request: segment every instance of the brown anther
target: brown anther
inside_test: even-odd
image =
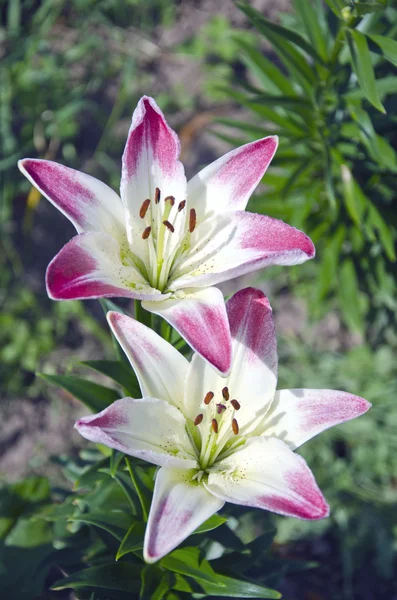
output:
[[[185,208],[186,204],[186,200],[184,200],[180,202],[178,206],[178,212],[180,212]]]
[[[140,209],[139,214],[142,219],[144,218],[146,214],[150,204],[150,199],[146,199],[143,203]]]
[[[155,202],[157,205],[160,201],[160,189],[157,187],[156,186],[155,193]]]
[[[233,432],[236,436],[239,432],[239,428],[237,420],[234,418],[232,421],[232,426]]]
[[[171,206],[174,206],[175,202],[175,198],[171,195],[167,196],[164,200],[164,202],[170,202]]]
[[[194,421],[194,425],[197,426],[202,422],[203,418],[203,414],[199,414],[199,416],[198,414]]]
[[[222,390],[222,395],[225,401],[228,401],[230,396],[229,395],[229,391],[227,386],[225,386]]]
[[[204,404],[208,405],[210,403],[214,396],[214,393],[210,391],[206,394],[206,395],[204,399]]]
[[[192,208],[191,210],[190,208],[189,225],[189,231],[191,234],[194,230],[196,225],[196,212],[194,208]]]
[[[146,227],[142,234],[142,238],[145,239],[147,239],[149,236],[151,232],[151,227],[149,226],[147,227]]]
[[[215,432],[213,433],[218,433],[218,423],[216,419],[214,419],[216,418],[212,419],[211,425],[212,429]]]
[[[217,413],[220,414],[225,410],[226,410],[226,406],[220,403],[219,403],[217,404],[216,405],[217,409]]]
[[[239,410],[240,408],[240,404],[236,399],[232,399],[234,400],[231,400],[231,404],[235,410]]]
[[[172,234],[175,230],[173,225],[167,220],[163,221],[163,223]]]

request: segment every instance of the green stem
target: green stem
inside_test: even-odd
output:
[[[129,473],[137,494],[141,505],[143,517],[144,522],[147,522],[148,518],[148,507],[144,496],[141,491],[134,473],[133,472],[132,466],[129,459],[125,457],[126,462]]]

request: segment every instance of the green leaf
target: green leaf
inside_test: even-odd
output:
[[[119,384],[135,398],[141,397],[141,393],[140,388],[132,367],[128,367],[125,363],[120,361],[100,360],[93,361],[85,361],[80,363],[109,377]]]
[[[37,373],[38,376],[48,382],[64,389],[86,405],[92,412],[98,412],[106,408],[116,400],[120,398],[120,393],[115,390],[78,377],[66,375],[50,375],[42,373]]]
[[[124,538],[126,530],[128,530],[131,526],[132,516],[125,513],[125,512],[113,510],[115,511],[95,511],[76,516],[71,517],[67,520],[71,521],[83,523],[87,525],[92,525],[103,529],[112,535],[118,540],[120,541]]]
[[[352,259],[345,259],[339,272],[339,283],[338,290],[342,315],[347,325],[355,332],[362,333],[364,329],[364,321],[361,308],[360,293],[357,277],[354,265]]]
[[[378,45],[382,52],[385,58],[393,64],[397,66],[397,41],[385,36],[371,34],[367,34],[370,39],[376,44]]]
[[[354,7],[354,9],[358,16],[362,16],[376,12],[380,12],[385,10],[385,6],[381,4],[379,4],[372,2],[355,2]]]
[[[22,548],[31,548],[51,543],[52,537],[52,532],[49,523],[42,519],[35,517],[29,518],[19,518],[5,540],[5,546],[14,546]]]
[[[219,582],[219,576],[213,570],[208,561],[202,558],[201,552],[198,548],[186,547],[181,549],[176,550],[162,559],[160,563],[162,567],[174,572],[191,577],[196,580],[202,582],[211,583],[217,591],[225,585]]]
[[[283,93],[289,95],[293,95],[295,92],[293,85],[283,73],[279,70],[277,66],[260,52],[241,39],[240,38],[237,42],[243,51],[243,59],[266,90],[271,90],[272,86],[275,93],[278,90]]]
[[[227,518],[222,517],[216,514],[215,514],[206,521],[194,531],[192,535],[199,534],[214,530],[223,524],[227,521]]]
[[[121,563],[115,563],[105,564],[85,569],[55,582],[51,589],[56,591],[68,588],[76,589],[88,587],[107,589],[135,593],[140,591],[140,575],[142,567],[128,563]]]
[[[253,583],[248,580],[240,580],[217,573],[216,575],[218,583],[224,587],[215,586],[209,582],[197,581],[200,586],[207,595],[219,597],[246,598],[263,598],[278,599],[283,596],[275,590]],[[176,575],[176,579],[173,588],[178,591],[185,592],[191,595],[195,592],[198,596],[199,592],[191,583],[179,575]]]
[[[133,464],[130,458],[125,457],[126,462],[128,471],[130,475],[133,485],[137,494],[141,505],[143,521],[147,522],[148,517],[150,509],[151,500],[151,496],[148,490],[144,485],[139,475],[139,470],[133,468]]]
[[[146,526],[143,522],[138,522],[132,524],[122,540],[116,556],[116,561],[126,554],[132,552],[141,551],[143,548],[143,543]]]
[[[320,27],[318,15],[310,0],[295,0],[295,9],[302,20],[307,34],[312,44],[317,51],[322,60],[326,62],[328,54],[326,39]]]
[[[341,176],[343,193],[344,193],[345,204],[349,214],[355,224],[359,227],[361,226],[363,211],[364,208],[362,200],[362,196],[360,196],[358,189],[359,187],[354,178],[349,168],[345,164],[341,164]]]
[[[352,66],[361,87],[366,97],[373,106],[381,112],[386,112],[381,102],[378,91],[376,86],[376,82],[370,53],[365,35],[356,30],[347,29],[347,38],[352,62]]]
[[[369,214],[368,223],[372,223],[373,227],[377,229],[380,241],[381,241],[386,253],[388,257],[392,262],[396,261],[396,256],[394,240],[393,234],[393,230],[388,226],[375,206],[370,202],[369,209]]]

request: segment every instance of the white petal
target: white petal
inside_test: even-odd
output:
[[[293,449],[298,447],[319,433],[333,426],[355,418],[370,410],[371,404],[362,398],[348,393],[334,390],[291,389],[293,390],[282,390],[277,392],[264,424],[264,434],[280,438]]]
[[[186,432],[185,425],[185,419],[179,410],[162,400],[152,398],[134,399],[128,397],[117,401],[99,413],[82,418],[74,425],[80,434],[87,439],[96,443],[100,443],[125,453],[142,459],[160,466],[169,466],[184,469],[190,469],[196,467],[195,451]]]
[[[147,310],[163,317],[174,327],[193,349],[220,372],[225,373],[229,371],[231,360],[231,342],[229,325],[222,293],[216,288],[208,288],[201,290],[189,289],[180,291],[168,299],[160,302],[145,302],[141,305]]]
[[[211,469],[206,486],[209,491],[226,502],[260,508],[288,516],[292,516],[304,519],[320,519],[329,515],[329,508],[315,481],[313,474],[302,457],[292,452],[288,446],[276,438],[261,437],[250,439],[243,448],[215,465],[215,469]]]
[[[106,233],[120,241],[125,233],[125,226],[123,206],[119,197],[112,189],[102,182],[86,174],[51,161],[27,158],[19,161],[18,166],[21,171],[37,189],[73,223],[79,233],[86,231],[93,231]]]
[[[201,525],[224,505],[223,501],[211,495],[203,486],[192,480],[193,473],[188,471],[182,471],[174,469],[162,468],[157,474],[152,502],[144,542],[144,557],[147,562],[151,563],[155,562],[174,549]]]
[[[160,397],[178,408],[182,409],[185,381],[189,364],[187,360],[170,344],[163,339],[154,331],[128,316],[115,312],[108,312],[107,316],[111,329],[125,352],[138,378],[143,396]]]

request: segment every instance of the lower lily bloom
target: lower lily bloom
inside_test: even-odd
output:
[[[223,296],[216,285],[235,277],[270,265],[292,265],[301,263],[314,256],[314,246],[306,235],[278,220],[245,211],[248,200],[263,176],[277,148],[277,138],[272,136],[247,144],[230,152],[202,170],[187,184],[183,166],[179,160],[180,146],[177,135],[167,124],[163,114],[153,99],[145,96],[140,100],[134,114],[123,156],[120,196],[102,182],[90,176],[50,161],[26,158],[18,162],[21,171],[39,191],[55,205],[75,226],[79,235],[70,240],[48,266],[46,279],[48,295],[56,300],[125,296],[143,301],[144,308],[163,317],[180,333],[193,348],[223,374],[229,372],[231,361],[231,340]]]
[[[196,353],[189,363],[175,348],[144,325],[124,315],[114,312],[107,313],[110,326],[127,355],[137,375],[143,395],[142,399],[122,398],[98,414],[80,419],[75,426],[83,437],[148,461],[161,467],[156,476],[154,492],[144,542],[144,557],[147,562],[155,562],[173,549],[227,502],[264,509],[284,515],[307,519],[320,519],[329,515],[329,508],[305,460],[294,452],[300,445],[327,428],[359,416],[372,406],[364,399],[341,391],[297,389],[276,391],[277,371],[277,351],[272,312],[268,300],[261,291],[249,288],[236,293],[226,304],[231,329],[233,355],[232,368],[228,378],[222,378]]]

